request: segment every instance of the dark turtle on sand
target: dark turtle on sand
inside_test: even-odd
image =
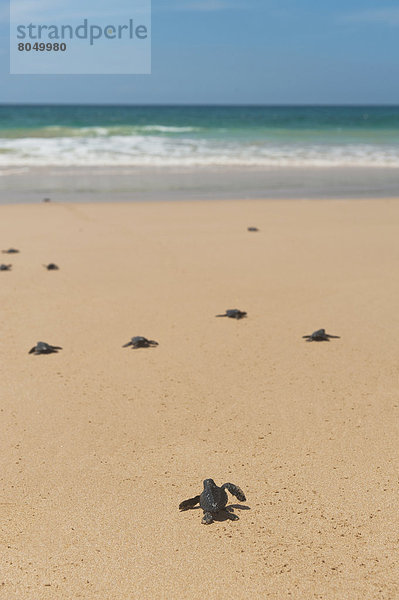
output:
[[[42,265],[48,270],[59,270],[59,268],[56,264],[52,263],[47,264],[49,265]]]
[[[326,333],[325,329],[320,329],[315,331],[310,335],[301,336],[307,339],[308,342],[317,341],[317,342],[322,341],[329,341],[331,337],[332,338],[338,338],[339,340],[340,336],[332,335]]]
[[[42,201],[47,203],[48,202],[52,201],[51,200],[50,198],[46,197],[45,199],[44,197]]]
[[[132,337],[130,341],[121,347],[126,347],[131,346],[135,349],[141,348],[145,348],[158,346],[158,342],[157,342],[153,340],[148,340],[147,338],[140,336],[134,336],[136,337]]]
[[[246,500],[244,493],[239,487],[231,483],[225,483],[220,487],[216,485],[213,479],[207,479],[203,481],[204,488],[202,494],[184,501],[179,504],[179,509],[183,511],[192,508],[199,503],[204,512],[202,520],[203,525],[212,523],[216,514],[222,511],[230,520],[239,520],[238,516],[230,512],[229,507],[225,508],[228,500],[226,489],[241,502]]]
[[[44,342],[38,342],[29,352],[29,354],[36,354],[34,355],[44,354],[57,353],[59,349],[60,351],[63,347],[53,346]]]
[[[225,314],[220,314],[215,316],[218,317],[225,317],[237,319],[241,319],[247,316],[247,312],[243,311],[241,311],[238,309],[230,309],[226,310]]]
[[[12,269],[12,265],[10,264],[8,265],[4,264],[0,264],[0,271],[10,271]]]
[[[21,252],[17,249],[13,248],[10,248],[6,250],[2,250],[2,253],[9,254],[15,254]]]
[[[256,227],[250,226],[252,227],[248,227],[247,230],[249,232],[257,232],[260,230]]]

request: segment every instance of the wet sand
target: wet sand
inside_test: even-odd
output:
[[[396,198],[399,187],[399,170],[392,167],[311,167],[307,166],[245,167],[202,166],[192,167],[116,167],[68,166],[63,167],[45,166],[0,168],[0,204],[38,202],[47,196],[58,202],[76,203],[87,202],[112,202],[151,201],[223,200],[266,199],[348,199]]]
[[[399,597],[399,511],[398,474],[399,470],[398,323],[399,200],[258,201],[97,204],[37,204],[0,207],[0,248],[19,247],[20,255],[1,255],[1,262],[14,264],[11,272],[0,272],[0,304],[2,313],[0,403],[2,430],[0,445],[1,487],[1,593],[6,600],[135,599],[271,598],[276,599],[393,599]],[[178,513],[179,502],[200,492],[204,477],[240,485],[248,498],[235,512],[241,519],[202,525],[199,509]],[[28,356],[29,349],[39,340],[64,347],[58,355]],[[159,347],[139,350],[121,347],[135,334],[159,341]],[[322,343],[306,343],[301,337],[321,327],[342,338]],[[249,311],[246,320],[215,319],[214,315],[234,307]],[[51,273],[41,266],[52,261],[60,270]],[[246,232],[250,225],[259,227],[259,233]]]

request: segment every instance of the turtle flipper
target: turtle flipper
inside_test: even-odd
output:
[[[340,339],[340,336],[333,335],[327,334],[326,333],[327,338],[331,338]]]
[[[246,501],[246,498],[242,490],[237,486],[231,483],[226,483],[221,486],[224,489],[226,489],[234,496],[240,501]]]
[[[208,511],[204,511],[203,517],[201,522],[203,523],[201,524],[211,524],[213,521],[213,514]]]
[[[197,504],[199,503],[200,499],[200,495],[197,496],[193,498],[189,499],[188,499],[180,503],[179,508],[181,510],[186,510],[192,508]]]
[[[227,314],[218,314],[220,315],[216,315],[216,317],[227,317]]]
[[[230,520],[234,521],[239,520],[239,517],[226,507],[225,511],[224,511],[228,518]]]
[[[123,345],[122,347],[124,348],[132,345],[132,343],[130,340],[129,342]]]
[[[35,352],[36,346],[34,346],[29,352],[29,354],[31,354]]]
[[[311,337],[311,335],[305,335],[301,337],[304,338],[310,339]]]

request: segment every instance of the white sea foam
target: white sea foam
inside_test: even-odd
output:
[[[292,166],[334,167],[339,166],[374,167],[399,167],[399,146],[367,143],[336,144],[306,143],[288,143],[217,139],[211,139],[204,137],[170,137],[166,135],[109,135],[109,128],[87,128],[86,135],[84,129],[80,129],[78,135],[70,131],[68,136],[50,137],[6,138],[0,139],[0,168],[42,166],[171,166],[175,167],[208,166],[241,166],[245,167]],[[164,128],[161,133],[159,126],[155,126],[159,134],[176,129],[180,132],[185,128]]]
[[[190,127],[176,127],[157,125],[152,125],[148,126],[144,126],[140,128],[142,131],[168,133],[184,133],[189,132],[200,131],[200,128]]]
[[[181,134],[202,131],[197,127],[177,127],[158,125],[116,125],[104,127],[97,126],[75,127],[56,126],[52,125],[43,128],[37,131],[36,136],[34,130],[29,137],[40,137],[40,133],[44,137],[108,137],[113,137],[119,135],[137,135],[150,133],[169,134]],[[18,131],[10,130],[10,137],[21,137]]]

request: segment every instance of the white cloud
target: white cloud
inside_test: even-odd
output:
[[[393,25],[399,25],[399,8],[385,8],[369,10],[360,11],[356,13],[347,14],[342,16],[342,21],[354,23],[361,23]]]

